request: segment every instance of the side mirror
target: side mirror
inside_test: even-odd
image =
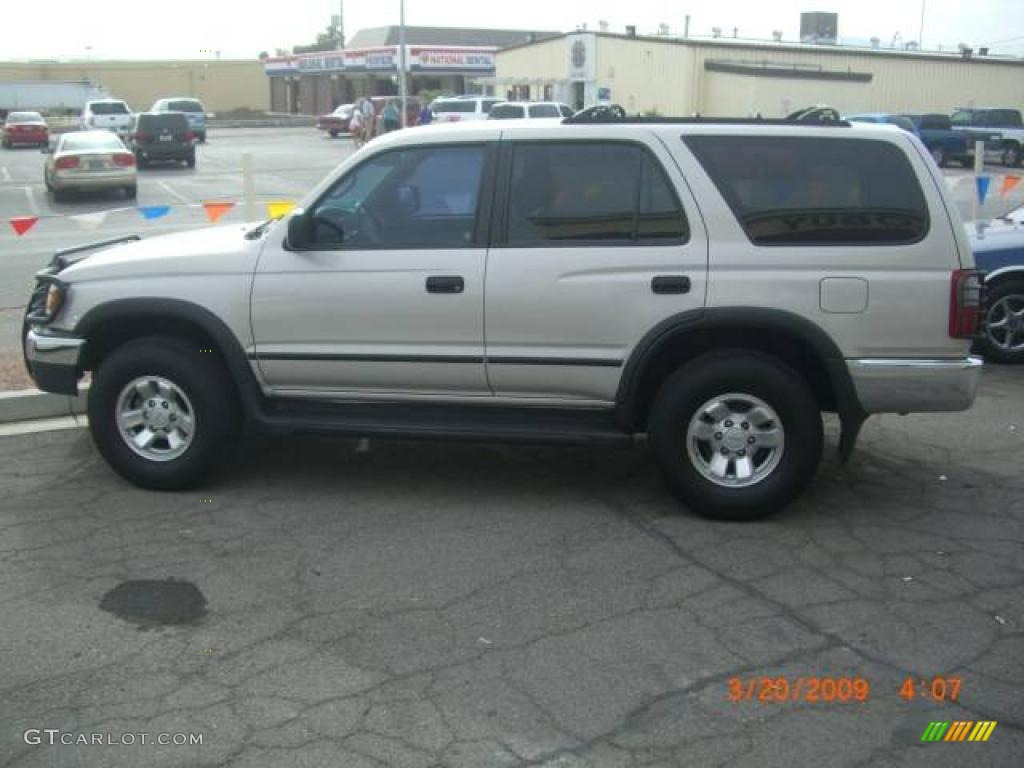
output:
[[[313,220],[312,215],[302,210],[296,210],[288,220],[287,237],[287,245],[290,250],[305,250],[313,240]]]

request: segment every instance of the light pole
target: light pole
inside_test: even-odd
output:
[[[405,30],[404,0],[399,0],[400,6],[399,43],[399,85],[400,107],[400,124],[403,129],[407,124],[407,92]]]
[[[924,48],[923,32],[924,26],[925,12],[926,0],[922,0],[921,7],[921,11],[919,29],[919,33],[918,46],[923,52]]]

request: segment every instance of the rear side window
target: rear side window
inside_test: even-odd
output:
[[[492,119],[512,119],[524,117],[524,108],[522,105],[508,104],[500,104],[495,106],[490,110],[489,117]]]
[[[949,130],[953,127],[951,121],[948,116],[940,114],[926,114],[920,118],[920,126],[922,129]]]
[[[486,99],[481,101],[481,111],[485,114],[489,114],[492,108],[498,104],[502,102],[497,99]]]
[[[913,170],[901,149],[885,141],[793,137],[691,136],[684,139],[727,202],[754,245],[896,245],[917,242],[926,235],[929,224],[926,201]]]
[[[686,219],[675,193],[659,163],[643,147],[624,143],[595,142],[524,143],[513,146],[508,211],[507,245],[517,247],[556,245],[666,244],[685,242],[689,235]]]
[[[129,110],[127,106],[124,102],[93,102],[90,106],[90,110],[93,114],[100,115],[106,115],[129,114]]]
[[[532,118],[556,118],[561,116],[557,106],[548,104],[549,105],[534,105],[529,107],[529,116]]]
[[[1003,127],[1021,127],[1022,123],[1020,111],[1015,110],[994,110],[995,119],[999,122],[995,123]]]
[[[456,112],[463,113],[470,113],[475,112],[476,106],[475,102],[471,100],[452,100],[448,101],[437,101],[433,111],[436,113],[441,112],[445,112],[452,113]]]

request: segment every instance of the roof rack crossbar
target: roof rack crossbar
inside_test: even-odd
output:
[[[804,120],[777,118],[737,118],[638,116],[617,117],[605,116],[571,116],[562,120],[564,124],[705,124],[732,125],[798,126],[813,127],[851,127],[847,120],[826,120],[813,122]]]

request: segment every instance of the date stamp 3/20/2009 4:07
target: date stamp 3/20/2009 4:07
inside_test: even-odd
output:
[[[757,676],[746,678],[729,678],[727,697],[730,702],[775,703],[866,703],[873,694],[871,683],[865,678],[858,676],[810,676],[806,677],[768,676]],[[958,677],[936,676],[928,679],[924,678],[906,677],[900,686],[890,692],[908,701],[919,699],[938,703],[959,701],[962,680]]]

